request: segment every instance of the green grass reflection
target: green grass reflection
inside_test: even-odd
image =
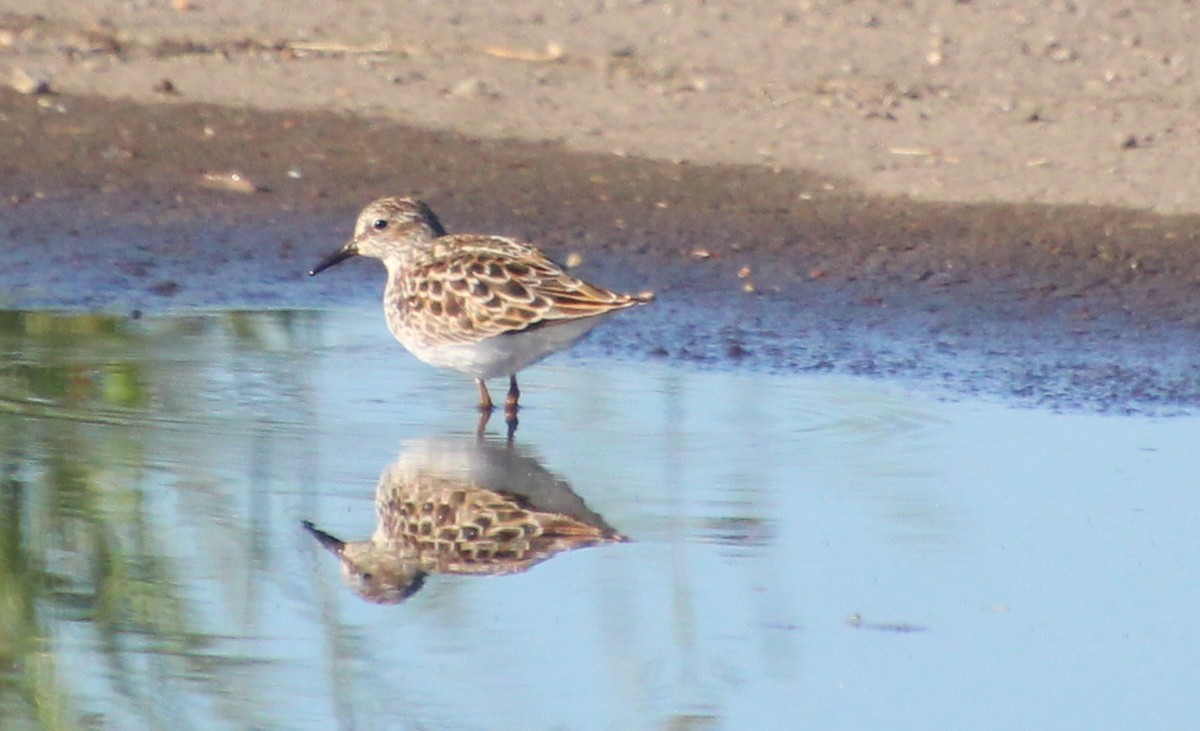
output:
[[[191,699],[202,698],[210,719],[224,719],[239,727],[264,727],[255,709],[269,704],[255,701],[240,669],[250,661],[222,651],[212,629],[188,601],[178,538],[147,510],[147,495],[153,487],[146,446],[156,425],[205,417],[202,383],[218,352],[263,353],[273,347],[292,354],[310,316],[292,313],[231,313],[143,321],[102,315],[0,311],[0,718],[3,729],[174,728],[191,725],[180,715]],[[233,583],[247,583],[245,572],[217,573]]]

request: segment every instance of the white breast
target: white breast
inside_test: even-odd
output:
[[[419,359],[433,366],[457,370],[475,378],[486,379],[510,375],[556,352],[565,349],[581,338],[608,316],[604,315],[568,321],[510,334],[499,335],[474,343],[431,346],[417,339],[402,337],[400,333],[395,333],[400,342]]]

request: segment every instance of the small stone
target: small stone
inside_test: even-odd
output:
[[[199,182],[201,186],[211,189],[247,194],[266,192],[266,188],[258,185],[244,175],[237,171],[227,172],[207,172],[201,175]]]
[[[471,98],[498,97],[498,95],[484,80],[474,77],[470,77],[459,82],[452,87],[450,92],[453,97],[466,99]]]
[[[1067,63],[1075,61],[1079,58],[1078,54],[1072,49],[1052,41],[1046,45],[1046,54],[1051,61],[1057,63]]]
[[[179,93],[176,87],[170,79],[164,78],[157,83],[152,87],[154,92],[162,94],[173,95],[178,95]]]
[[[149,288],[151,292],[159,296],[170,297],[174,295],[179,291],[180,287],[178,282],[171,280],[165,280],[154,285]]]
[[[9,85],[19,93],[27,95],[43,95],[53,93],[48,79],[34,75],[22,68],[13,68],[10,75]]]
[[[135,155],[134,151],[129,148],[122,147],[115,145],[109,145],[102,150],[100,154],[102,159],[109,160],[126,160],[133,159]]]
[[[736,359],[740,359],[748,356],[751,353],[739,343],[734,342],[727,345],[726,353],[729,358]]]

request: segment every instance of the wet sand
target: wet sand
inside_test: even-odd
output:
[[[0,250],[0,304],[12,308],[79,308],[143,314],[194,308],[326,307],[377,300],[381,273],[365,262],[310,281],[302,272],[346,236],[358,207],[379,194],[408,191],[428,199],[451,230],[499,232],[534,239],[559,258],[582,255],[581,274],[617,288],[658,290],[661,300],[629,325],[599,330],[593,347],[695,363],[913,376],[963,390],[1111,409],[1195,406],[1200,386],[1190,358],[1200,333],[1200,259],[1192,165],[1200,138],[1183,129],[1192,60],[1176,50],[1173,23],[1093,3],[1088,33],[1074,32],[1068,8],[1029,10],[1005,68],[956,63],[969,48],[1002,55],[998,27],[981,22],[1001,11],[964,2],[957,25],[936,19],[950,10],[917,4],[898,14],[824,7],[774,20],[800,34],[796,53],[809,53],[844,29],[843,43],[907,30],[910,43],[885,67],[869,45],[846,50],[841,86],[817,66],[792,83],[815,103],[784,105],[771,134],[748,103],[754,63],[780,63],[779,50],[745,57],[752,18],[733,11],[683,22],[662,4],[647,3],[668,20],[642,27],[643,6],[610,9],[625,16],[601,42],[550,10],[506,10],[524,21],[492,24],[446,5],[436,12],[463,16],[409,48],[393,34],[387,46],[347,35],[359,6],[325,22],[325,40],[289,41],[273,18],[246,25],[232,6],[208,2],[192,10],[111,8],[103,23],[96,6],[6,18],[9,62],[46,68],[53,95],[0,92],[4,246]],[[682,45],[653,40],[688,28],[699,39],[709,22],[746,31],[690,65],[668,63]],[[998,76],[1020,97],[1043,100],[1025,119],[979,111]],[[1099,91],[1071,76],[1098,73],[1103,61],[1147,64],[1110,82],[1136,94]],[[953,78],[905,92],[901,77],[951,74]],[[541,57],[528,50],[533,37],[566,37]],[[859,95],[865,84],[893,90],[870,105]],[[1130,134],[1113,134],[1116,110]],[[219,20],[237,16],[240,37]]]

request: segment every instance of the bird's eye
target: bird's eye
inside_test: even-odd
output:
[[[377,219],[372,223],[372,227],[376,230],[381,230],[385,229],[388,225],[388,221],[385,219]]]

